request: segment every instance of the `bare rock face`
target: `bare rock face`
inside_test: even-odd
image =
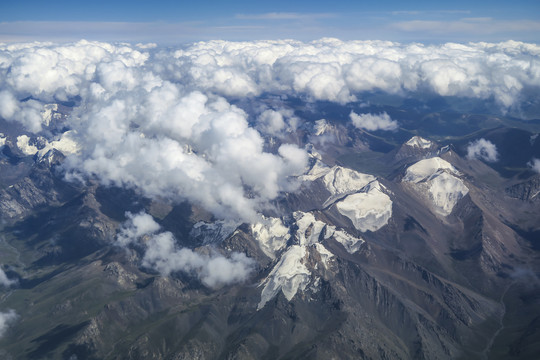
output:
[[[19,168],[21,164],[18,163],[3,170],[4,174],[0,175],[0,177],[7,177],[12,184],[0,191],[0,209],[2,216],[5,220],[14,219],[19,219],[28,216],[40,208],[63,202],[76,192],[69,184],[63,183],[59,177],[55,174],[55,167],[60,164],[64,157],[61,153],[53,149],[47,153],[46,157],[42,158],[30,167],[26,176],[26,172],[22,172],[22,176],[13,178],[9,177],[10,173],[18,173],[12,168]]]
[[[505,189],[506,193],[511,197],[524,201],[539,201],[540,197],[540,175],[535,175],[526,181],[513,185]]]
[[[419,136],[414,136],[408,140],[408,141],[401,145],[395,155],[395,159],[400,162],[405,161],[417,161],[435,154],[438,147],[436,143],[427,139],[425,139]]]
[[[124,269],[120,263],[116,262],[111,262],[105,266],[104,270],[106,273],[108,278],[113,279],[117,282],[121,289],[132,290],[136,287],[136,282],[138,279],[137,275],[129,272]]]

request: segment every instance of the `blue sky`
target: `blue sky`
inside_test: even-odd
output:
[[[16,1],[3,1],[0,7],[0,41],[6,42],[40,40],[71,41],[81,39],[111,41],[152,42],[171,44],[213,39],[242,40],[295,38],[301,40],[311,40],[323,37],[337,37],[345,40],[356,39],[376,39],[406,42],[491,41],[517,40],[540,43],[540,0],[490,1],[458,1],[448,2],[424,1],[325,1],[313,0],[289,1],[282,0],[262,2],[241,0],[233,1],[200,0],[196,1],[149,0],[111,1],[56,1],[20,0]]]

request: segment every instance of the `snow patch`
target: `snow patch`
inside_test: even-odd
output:
[[[348,253],[352,254],[358,251],[363,243],[365,242],[363,239],[355,237],[342,230],[334,230],[332,234],[328,237],[333,237],[337,242],[341,243]]]
[[[458,201],[468,193],[468,189],[460,179],[452,175],[445,172],[442,172],[430,180],[429,194],[439,213],[446,216],[450,214]]]
[[[330,167],[328,166],[318,159],[314,159],[310,169],[303,175],[298,178],[302,181],[314,181],[324,176],[330,171]]]
[[[58,140],[53,141],[49,143],[45,141],[46,142],[44,147],[38,151],[38,156],[41,160],[50,150],[55,149],[61,152],[62,154],[67,155],[76,154],[80,152],[80,147],[74,138],[74,131],[67,131],[62,134]]]
[[[45,126],[49,126],[50,123],[52,119],[57,119],[61,117],[61,116],[58,112],[58,105],[56,104],[47,104],[43,106],[43,111],[41,111],[42,121],[42,122]]]
[[[326,223],[315,219],[314,215],[311,213],[305,213],[298,211],[293,214],[296,221],[297,228],[296,236],[300,245],[311,245],[319,242],[320,236],[326,225]]]
[[[34,155],[38,152],[38,148],[34,145],[30,145],[30,139],[31,138],[26,135],[21,135],[17,137],[17,147],[18,147],[20,151],[26,155]]]
[[[392,202],[389,196],[382,191],[381,186],[378,181],[374,181],[362,192],[349,195],[345,198],[336,204],[337,210],[343,215],[349,218],[352,222],[356,229],[362,232],[378,230],[387,224],[392,215]]]
[[[312,213],[304,213],[299,211],[294,213],[294,215],[298,229],[296,233],[296,237],[301,245],[308,245],[319,244],[319,239],[321,239],[321,233],[324,240],[332,238],[341,243],[346,249],[351,254],[359,250],[360,246],[365,242],[363,239],[355,237],[345,231],[336,229],[336,227],[315,219]]]
[[[279,261],[270,273],[263,283],[264,287],[261,294],[261,299],[258,305],[257,310],[262,309],[264,305],[281,291],[289,302],[294,297],[298,290],[302,291],[306,288],[310,281],[311,273],[304,264],[307,252],[306,246],[293,245],[282,255]]]
[[[402,181],[409,182],[417,183],[426,180],[440,172],[446,170],[453,174],[459,175],[459,173],[450,163],[443,159],[439,157],[432,157],[434,158],[425,159],[418,162],[409,167],[406,171],[405,176]]]
[[[438,157],[428,159],[424,159],[409,167],[402,181],[414,183],[416,191],[427,196],[434,206],[434,210],[441,215],[446,216],[450,214],[457,202],[467,194],[469,190],[459,177],[460,173],[448,162]]]
[[[330,251],[325,248],[323,244],[317,243],[314,246],[317,251],[320,255],[323,266],[327,269],[329,268],[331,259],[335,256]]]
[[[308,173],[303,176],[303,180],[315,180],[322,177],[325,186],[331,195],[322,206],[326,207],[337,201],[337,209],[341,214],[350,218],[356,228],[363,232],[368,230],[375,231],[386,225],[392,214],[392,202],[389,196],[382,192],[381,187],[375,176],[339,166],[328,167],[317,159]],[[304,224],[309,224],[315,228],[310,230],[309,240],[306,236],[306,242],[313,241],[314,234],[319,235],[324,223],[317,224],[314,218],[297,219],[300,234],[305,230]],[[350,252],[358,251],[355,246],[357,242],[353,241],[352,247],[347,249]]]
[[[239,225],[239,224],[233,221],[217,221],[213,223],[207,223],[202,221],[195,224],[190,232],[190,236],[200,241],[204,245],[216,243],[220,243],[229,237],[235,230]]]
[[[351,169],[345,168],[338,166],[333,166],[324,177],[323,180],[328,191],[333,195],[339,195],[348,193],[358,191],[376,179],[374,176],[367,174],[360,173]]]
[[[312,213],[305,213],[298,211],[293,214],[296,221],[297,230],[295,236],[296,244],[289,247],[283,254],[270,273],[261,284],[263,288],[258,309],[263,308],[266,303],[281,291],[289,301],[293,298],[298,291],[304,291],[311,282],[310,289],[314,291],[318,290],[318,281],[306,266],[308,262],[314,265],[316,270],[318,264],[322,264],[325,269],[329,269],[334,255],[318,240],[333,238],[344,244],[350,253],[357,251],[363,240],[354,237],[341,230],[316,219]],[[284,236],[286,228],[275,218],[279,235]],[[265,229],[265,227],[258,224],[252,226],[252,229]]]
[[[306,148],[309,158],[307,167],[303,175],[299,176],[299,181],[314,181],[323,176],[330,170],[330,167],[322,162],[322,157],[320,153],[316,151],[312,144],[307,144]]]
[[[268,218],[264,222],[253,224],[251,226],[251,230],[261,249],[266,255],[272,259],[275,259],[276,253],[285,248],[287,242],[290,238],[289,229],[283,225],[282,221],[278,218]]]
[[[324,134],[330,129],[331,129],[331,125],[324,119],[320,119],[320,120],[315,121],[314,128],[314,135],[319,136],[323,135]]]
[[[50,150],[55,149],[66,155],[77,154],[80,150],[80,145],[74,140],[74,131],[66,131],[56,140],[49,142],[44,138],[40,137],[33,140],[27,135],[18,135],[16,144],[20,151],[26,155],[33,155],[37,154],[39,159],[43,159]]]
[[[310,154],[310,168],[306,173],[298,178],[303,181],[314,181],[322,177],[325,186],[331,195],[324,203],[323,207],[327,206],[340,197],[344,195],[359,191],[371,182],[376,180],[375,176],[367,174],[364,174],[348,168],[337,166],[330,167],[322,162],[319,153],[312,151]]]

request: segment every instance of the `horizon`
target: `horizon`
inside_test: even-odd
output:
[[[213,1],[202,1],[195,4],[184,4],[167,1],[160,1],[151,3],[119,1],[111,2],[74,3],[65,1],[44,2],[33,1],[6,3],[1,5],[0,24],[0,42],[11,43],[35,41],[64,43],[82,40],[112,42],[151,42],[166,46],[212,40],[242,41],[295,39],[305,42],[329,37],[344,40],[381,40],[405,43],[418,42],[432,44],[451,42],[501,42],[509,40],[538,43],[540,38],[540,3],[526,0],[515,1],[510,4],[502,1],[489,2],[483,1],[473,4],[463,1],[453,2],[451,6],[445,4],[416,1],[405,4],[395,1],[385,1],[374,4],[350,4],[341,0],[329,4],[317,1],[308,3],[304,1],[292,3],[281,0],[263,4],[240,1],[225,4]]]

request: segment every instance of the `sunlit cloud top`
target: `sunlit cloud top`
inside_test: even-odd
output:
[[[407,44],[385,41],[342,41],[332,37],[314,41],[278,40],[236,42],[216,40],[174,47],[81,41],[69,44],[39,43],[0,44],[0,118],[25,130],[25,135],[11,134],[2,142],[14,144],[27,156],[38,152],[35,139],[40,136],[39,156],[52,147],[69,154],[64,165],[68,179],[98,179],[102,184],[134,188],[146,196],[194,202],[220,218],[253,222],[257,220],[259,212],[271,208],[271,202],[284,192],[294,191],[299,185],[297,177],[304,172],[308,159],[307,151],[291,140],[269,150],[264,146],[268,136],[286,139],[286,133],[292,133],[303,123],[285,103],[275,106],[262,101],[252,111],[237,104],[238,99],[258,99],[266,94],[282,98],[298,98],[308,103],[320,101],[345,105],[360,101],[363,93],[376,91],[398,96],[420,96],[427,95],[462,97],[491,101],[504,112],[537,97],[540,84],[540,45],[516,42],[427,45],[417,43]],[[400,122],[385,113],[369,115],[350,112],[350,120],[355,127],[369,131],[396,131]],[[497,151],[488,142],[471,146],[471,157],[495,161]],[[74,103],[65,121],[51,122],[50,112],[58,103],[70,101]]]

